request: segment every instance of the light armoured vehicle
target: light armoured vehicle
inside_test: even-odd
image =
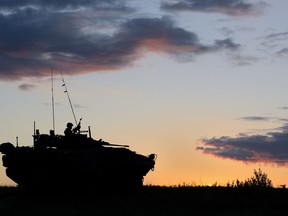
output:
[[[154,169],[156,154],[152,154],[145,156],[132,151],[125,145],[110,144],[101,140],[95,140],[91,137],[90,126],[84,134],[80,130],[80,121],[76,128],[73,129],[73,134],[69,135],[55,135],[52,129],[49,134],[40,134],[39,130],[35,130],[35,123],[34,125],[33,146],[20,146],[9,143],[2,143],[0,146],[0,151],[3,155],[3,165],[6,169],[6,175],[20,186],[31,188],[69,188],[82,187],[97,188],[101,189],[106,188],[125,189],[140,188],[143,184],[143,178],[149,171]]]

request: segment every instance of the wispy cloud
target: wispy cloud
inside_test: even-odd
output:
[[[288,37],[288,32],[286,31],[282,31],[284,32],[279,32],[262,36],[262,37],[257,38],[261,40],[262,40],[261,44],[268,53],[271,52],[271,51],[279,57],[287,57],[288,51],[287,45]]]
[[[288,106],[281,106],[283,107],[278,107],[278,109],[288,110]]]
[[[177,0],[176,2],[170,3],[170,1],[165,1],[162,5],[162,9],[176,11],[189,11],[206,12],[204,13],[211,12],[222,13],[227,15],[234,16],[256,15],[262,12],[264,8],[263,7],[267,5],[263,2],[254,3],[250,3],[244,0]]]
[[[253,121],[267,121],[271,120],[271,117],[267,117],[253,116],[248,116],[244,117],[238,118],[242,120]]]
[[[90,108],[88,106],[84,106],[79,104],[74,104],[75,108],[79,109],[86,108]]]
[[[275,33],[264,36],[265,39],[268,40],[274,41],[283,40],[287,40],[288,38],[288,32],[282,32],[278,33]]]
[[[236,66],[246,66],[251,65],[259,61],[260,60],[256,57],[255,56],[243,55],[239,53],[235,52],[231,53],[229,53],[230,55],[229,54],[229,59],[232,64]]]
[[[26,84],[22,84],[18,86],[20,90],[26,91],[30,91],[31,90],[36,86],[32,84],[30,84],[24,83]]]
[[[275,53],[278,54],[276,55],[287,57],[288,55],[288,48],[283,48]]]

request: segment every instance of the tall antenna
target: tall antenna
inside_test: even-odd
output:
[[[52,99],[52,110],[53,124],[53,131],[55,131],[55,115],[54,100],[54,94],[53,79],[53,70],[51,66],[51,85]]]
[[[71,101],[68,91],[67,86],[66,88],[66,83],[65,83],[63,75],[61,69],[60,72],[62,79],[63,84],[62,85],[65,89],[64,93],[66,93],[69,101],[70,105],[73,115],[76,125],[77,125],[77,122],[73,107]]]

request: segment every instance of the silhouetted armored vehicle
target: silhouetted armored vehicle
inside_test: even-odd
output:
[[[70,187],[74,188],[78,187],[115,188],[140,188],[143,184],[143,178],[149,171],[154,169],[156,155],[152,154],[145,156],[141,155],[129,150],[128,146],[122,145],[110,144],[101,140],[94,140],[91,136],[90,128],[84,133],[80,132],[80,121],[73,134],[69,135],[54,135],[53,131],[49,134],[41,134],[34,128],[34,145],[30,147],[23,147],[15,146],[10,143],[4,143],[0,145],[0,151],[3,155],[3,165],[6,169],[6,175],[20,186],[31,188],[65,188]]]

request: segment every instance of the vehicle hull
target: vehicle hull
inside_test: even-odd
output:
[[[83,187],[106,188],[138,188],[142,186],[144,176],[151,170],[153,170],[155,163],[154,155],[144,156],[136,153],[126,148],[112,147],[106,147],[98,145],[94,147],[82,148],[51,148],[18,147],[12,148],[8,151],[3,153],[3,164],[6,168],[6,175],[20,186],[31,188],[51,187],[54,188],[75,187],[79,186]]]

